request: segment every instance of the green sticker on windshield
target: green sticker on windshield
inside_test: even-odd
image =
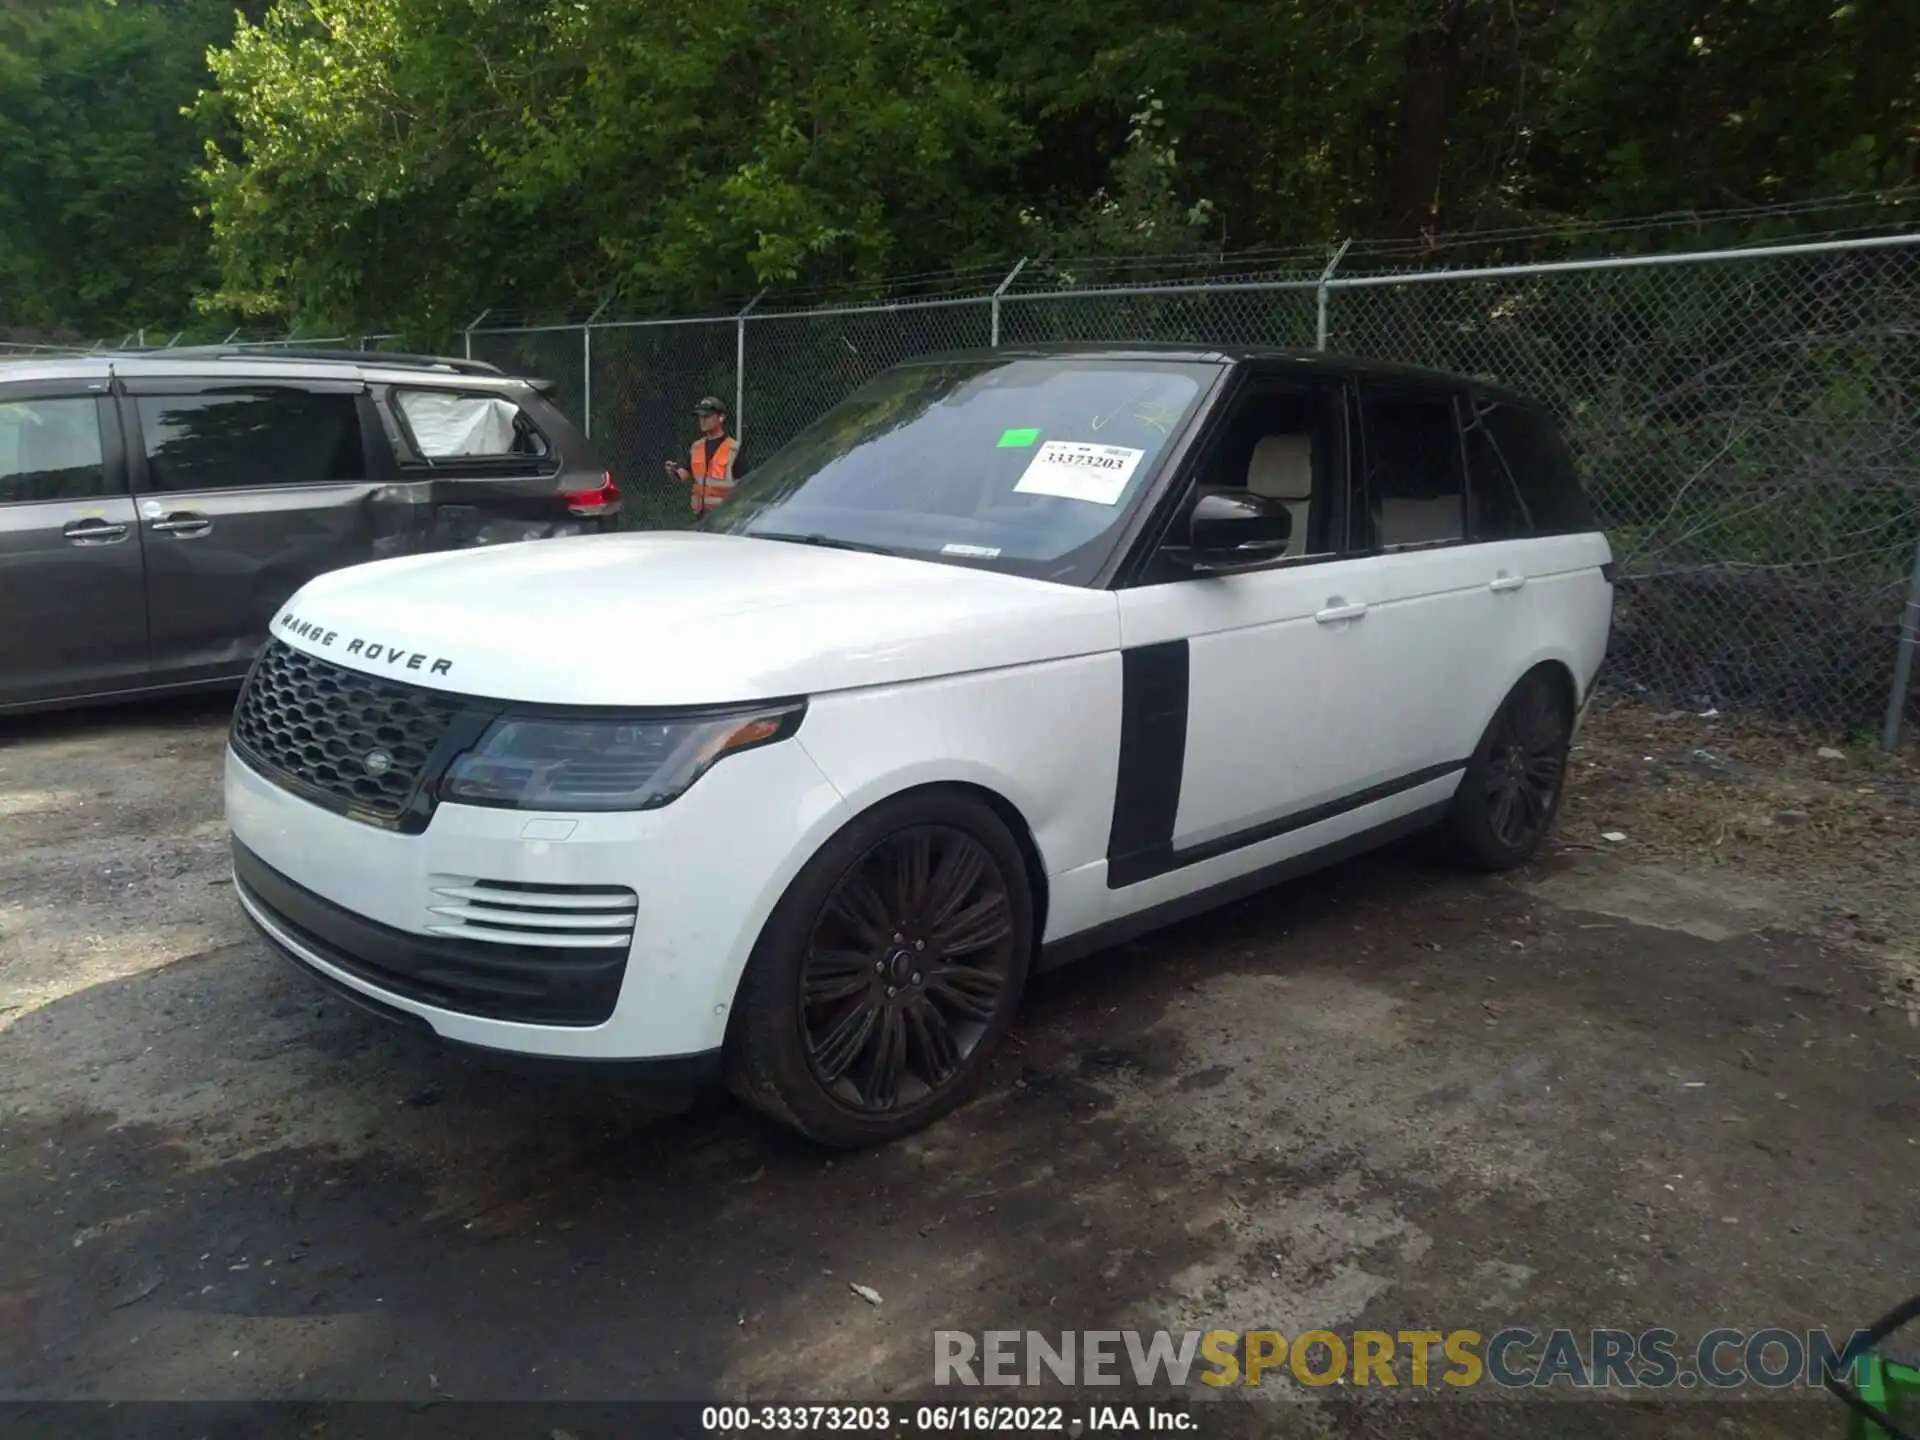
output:
[[[1038,426],[1029,428],[1011,428],[1004,430],[997,443],[997,448],[1027,448],[1036,444],[1040,433]]]

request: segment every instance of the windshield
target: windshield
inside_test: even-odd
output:
[[[870,548],[1072,583],[1087,583],[1118,539],[1121,523],[1149,482],[1171,437],[1220,373],[1209,363],[1046,358],[911,364],[889,371],[857,391],[744,477],[726,504],[702,522],[707,530]]]

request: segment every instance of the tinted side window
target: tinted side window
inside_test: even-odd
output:
[[[1147,569],[1144,583],[1155,584],[1191,577],[1190,562],[1184,559],[1192,508],[1199,489],[1245,490],[1287,508],[1293,527],[1282,560],[1335,559],[1345,497],[1345,438],[1342,424],[1344,397],[1339,389],[1256,383],[1235,399],[1193,473],[1195,489],[1188,493]]]
[[[1465,430],[1465,444],[1469,475],[1469,507],[1470,533],[1476,541],[1491,541],[1524,538],[1533,534],[1533,523],[1505,459],[1481,415],[1475,415]]]
[[[367,473],[357,406],[352,394],[316,392],[290,387],[267,387],[173,396],[143,395],[136,400],[146,450],[149,487],[161,491],[190,491],[312,484],[364,479]]]
[[[1465,537],[1465,489],[1458,424],[1450,395],[1410,395],[1375,392],[1366,400],[1367,448],[1367,500],[1375,542],[1385,548],[1456,541]]]
[[[73,397],[0,402],[0,504],[84,499],[110,494],[105,469],[97,399]]]
[[[1580,484],[1572,454],[1555,420],[1543,410],[1510,404],[1480,402],[1478,418],[1491,448],[1497,451],[1515,487],[1534,534],[1577,533],[1599,529],[1595,514]]]

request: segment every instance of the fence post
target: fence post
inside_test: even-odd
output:
[[[590,439],[592,435],[593,392],[592,387],[593,362],[592,357],[592,327],[610,302],[611,297],[602,300],[583,325],[583,403],[582,424],[583,434]]]
[[[472,333],[487,317],[491,312],[490,306],[475,317],[463,331],[464,355],[466,359],[472,360]]]
[[[767,292],[768,287],[763,287],[736,315],[736,390],[734,412],[732,418],[733,432],[736,446],[743,436],[743,421],[746,355],[746,324],[748,316]]]
[[[1329,327],[1329,300],[1330,286],[1337,268],[1351,244],[1351,238],[1342,241],[1323,271],[1317,289],[1316,350],[1324,352],[1327,348]]]
[[[990,302],[990,347],[997,348],[999,344],[1001,324],[1001,306],[1002,298],[1028,263],[1028,257],[1023,256],[1016,264],[992,294]]]
[[[1920,640],[1920,537],[1917,537],[1906,605],[1903,614],[1895,666],[1882,735],[1882,749],[1890,754],[1898,748],[1911,681],[1915,649]]]

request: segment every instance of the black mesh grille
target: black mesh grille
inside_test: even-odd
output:
[[[333,801],[337,809],[393,823],[403,815],[433,752],[459,711],[459,701],[432,691],[354,672],[270,640],[239,698],[231,731],[234,746],[249,762],[268,776]],[[378,751],[387,758],[370,768],[367,762]]]

